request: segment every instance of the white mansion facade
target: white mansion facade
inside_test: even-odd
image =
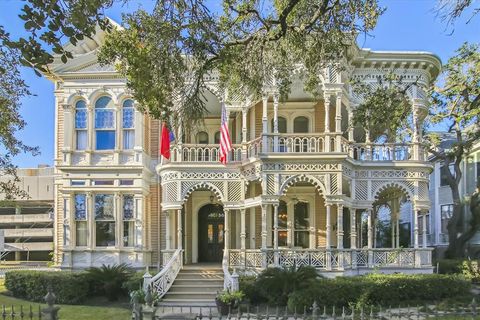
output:
[[[55,196],[55,243],[56,263],[65,268],[82,268],[104,264],[127,263],[135,267],[221,262],[228,267],[260,269],[269,265],[312,265],[325,272],[361,273],[375,267],[390,270],[410,270],[414,272],[431,272],[431,252],[428,248],[423,217],[430,209],[428,182],[431,167],[420,145],[422,121],[428,109],[424,88],[436,78],[441,67],[439,59],[433,54],[422,52],[384,52],[356,49],[353,59],[325,68],[321,75],[323,99],[315,102],[304,92],[302,83],[297,78],[287,102],[281,102],[274,84],[266,86],[263,97],[257,101],[240,98],[226,102],[233,147],[228,164],[224,167],[218,160],[221,96],[218,92],[216,76],[212,74],[206,90],[208,112],[201,127],[191,129],[191,135],[182,135],[183,128],[175,128],[176,138],[171,148],[172,158],[168,161],[158,161],[159,121],[140,113],[125,86],[125,80],[111,67],[99,67],[95,50],[101,45],[104,35],[100,30],[94,38],[85,40],[73,47],[74,57],[67,64],[55,63],[50,78],[55,84],[56,111]],[[358,103],[347,82],[353,78],[376,84],[376,77],[387,69],[393,69],[408,82],[418,82],[407,91],[413,104],[413,141],[406,144],[381,144],[370,141],[368,130],[351,126],[353,110]],[[401,208],[407,201],[414,221],[413,239],[407,248],[400,244],[401,230],[398,223]],[[391,217],[391,227],[388,236],[375,224],[380,206],[388,207]]]

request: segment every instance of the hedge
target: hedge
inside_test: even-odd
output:
[[[340,277],[333,279],[318,279],[314,284],[304,290],[297,291],[291,294],[288,301],[288,307],[292,310],[302,310],[306,307],[312,306],[314,301],[319,305],[336,306],[341,307],[354,305],[358,306],[379,305],[396,305],[407,302],[422,302],[437,301],[448,298],[457,297],[468,296],[471,284],[462,277],[453,275],[406,275],[402,274],[388,275],[382,275],[376,274],[372,275],[353,277]]]
[[[80,304],[89,296],[89,283],[85,273],[50,272],[40,271],[29,271],[24,270],[20,271],[10,271],[5,274],[5,286],[12,294],[15,297],[43,303],[48,287],[51,286],[53,292],[56,296],[56,303],[61,304]]]

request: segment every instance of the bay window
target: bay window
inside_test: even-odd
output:
[[[95,120],[96,150],[111,150],[115,149],[115,113],[114,106],[113,102],[111,98],[107,96],[101,96],[95,103]]]
[[[122,214],[123,222],[123,247],[134,247],[134,232],[135,228],[134,205],[134,195],[123,195],[123,210]]]
[[[97,247],[108,247],[115,246],[115,225],[114,202],[114,194],[95,194],[95,230],[96,240],[95,242]]]
[[[74,198],[75,229],[76,246],[87,246],[88,231],[87,216],[87,211],[86,194],[76,194]]]
[[[133,149],[134,145],[134,118],[135,112],[133,100],[129,99],[124,101],[122,111],[122,117],[123,139],[123,149],[128,150]]]
[[[87,147],[87,110],[85,101],[79,99],[75,105],[75,149],[78,150],[85,150]]]

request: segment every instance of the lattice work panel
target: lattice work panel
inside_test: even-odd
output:
[[[236,182],[228,182],[228,200],[231,201],[241,201],[242,199],[242,190],[241,183],[234,181]]]
[[[187,192],[198,182],[190,181],[182,181],[182,188],[181,186],[182,198],[184,198],[187,194]]]
[[[427,182],[419,182],[419,187],[418,194],[419,200],[423,200],[428,201],[429,199],[429,195],[428,186]]]
[[[408,172],[404,170],[373,170],[375,171],[371,171],[371,176],[374,178],[404,178],[408,176]]]
[[[276,187],[275,178],[273,175],[269,174],[267,177],[267,194],[268,194],[272,195],[277,193]]]
[[[330,174],[330,194],[337,194],[338,192],[338,182],[337,175],[335,174]]]
[[[166,183],[166,184],[162,186],[163,194],[163,198],[165,202],[171,202],[179,200],[178,197],[178,192],[177,183],[175,182],[169,182],[171,183]]]
[[[355,182],[355,199],[360,200],[368,200],[368,183],[367,181],[359,180]]]
[[[413,181],[406,181],[405,184],[408,188],[411,193],[411,194],[415,194],[415,185]]]
[[[225,186],[223,181],[211,181],[210,183],[218,188],[223,195],[225,195]]]

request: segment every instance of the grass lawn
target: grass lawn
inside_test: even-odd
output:
[[[102,299],[96,299],[91,301],[91,305],[60,305],[59,318],[61,320],[113,320],[111,319],[120,320],[126,320],[131,319],[131,311],[129,308],[127,303],[113,303],[105,301]],[[34,311],[38,311],[39,304],[24,300],[8,296],[8,292],[4,285],[4,279],[0,279],[0,305],[7,305],[7,312],[10,312],[11,306],[14,306],[14,310],[18,314],[21,304],[24,308],[24,312],[28,311],[29,306],[32,305]],[[44,303],[41,308],[46,306]]]

